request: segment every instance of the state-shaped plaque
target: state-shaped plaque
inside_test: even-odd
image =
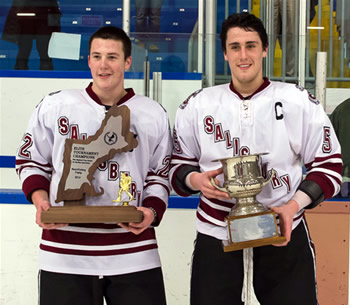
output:
[[[104,194],[102,186],[97,192],[92,183],[94,172],[100,164],[111,159],[117,154],[127,152],[137,147],[138,142],[135,136],[130,130],[130,109],[126,106],[120,106],[114,105],[109,110],[96,133],[90,136],[86,139],[66,139],[63,157],[63,173],[58,186],[56,203],[63,202],[63,206],[52,207],[47,211],[43,211],[41,219],[43,223],[93,223],[116,222],[137,222],[141,221],[143,217],[143,213],[137,210],[136,207],[126,204],[119,206],[107,203],[102,206],[85,206],[85,196],[100,196]]]

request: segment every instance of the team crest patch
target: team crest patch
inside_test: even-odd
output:
[[[190,99],[193,97],[197,96],[203,89],[200,89],[198,90],[193,93],[181,104],[180,104],[179,108],[182,109],[186,108],[186,107],[188,104]]]
[[[308,97],[311,102],[317,105],[320,104],[320,103],[314,95],[309,92],[308,93]],[[295,85],[298,90],[303,91],[305,90],[305,88],[297,84]]]
[[[313,103],[317,105],[320,104],[320,103],[314,95],[309,92],[308,91],[308,96],[310,101]]]
[[[297,86],[295,87],[301,91],[304,91],[306,89],[304,87],[298,84],[294,85]]]

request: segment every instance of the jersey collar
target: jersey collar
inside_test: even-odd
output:
[[[92,82],[91,82],[86,89],[87,94],[97,103],[104,106],[99,98],[96,94],[92,89]],[[128,91],[127,92],[127,94],[120,99],[117,103],[117,105],[120,105],[124,103],[128,100],[135,95],[135,94],[132,88],[128,88],[124,90]]]
[[[271,82],[267,79],[269,78],[263,77],[264,81],[260,87],[252,94],[248,96],[244,97],[235,89],[233,85],[232,80],[231,81],[230,86],[230,90],[234,92],[234,93],[238,95],[241,100],[247,100],[251,99],[254,95],[264,90],[270,83]]]

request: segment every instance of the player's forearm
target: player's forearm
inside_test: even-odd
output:
[[[311,198],[305,193],[303,191],[299,190],[294,194],[294,195],[291,200],[293,200],[298,204],[298,208],[297,212],[305,208],[311,204],[312,202]]]
[[[38,175],[34,175],[27,177],[24,181],[22,185],[22,189],[28,201],[32,202],[32,198],[33,194],[36,190],[43,190],[47,193],[49,194],[50,186],[50,181],[45,178],[44,176]]]
[[[185,180],[186,186],[190,188],[191,190],[195,191],[199,191],[200,189],[199,185],[197,185],[196,181],[197,183],[196,175],[200,174],[200,173],[196,171],[192,171],[194,172],[191,172],[187,175]]]
[[[200,189],[195,189],[195,187],[191,184],[190,179],[191,172],[192,173],[199,173],[200,171],[199,167],[188,165],[182,165],[176,172],[172,180],[172,184],[174,189],[181,192],[181,194],[186,194],[187,196],[198,193]]]
[[[33,203],[35,205],[43,201],[49,201],[49,196],[47,191],[42,189],[38,189],[38,190],[33,191],[31,195],[31,199]]]
[[[164,214],[167,207],[167,199],[166,202],[157,197],[151,196],[152,197],[148,197],[143,200],[143,207],[150,208],[155,212],[154,215],[156,219],[155,219],[154,223],[151,224],[154,226],[158,226],[160,223],[162,219]]]

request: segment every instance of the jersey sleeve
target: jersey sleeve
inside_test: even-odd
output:
[[[150,167],[145,180],[143,206],[154,208],[157,214],[157,221],[152,225],[158,225],[160,222],[167,207],[169,195],[170,195],[169,172],[170,163],[172,147],[172,142],[168,117],[164,109],[164,114],[162,119],[158,118],[159,124],[158,130],[155,130],[156,137],[154,138],[155,144],[155,148],[150,158]]]
[[[183,103],[179,107],[176,114],[173,132],[173,150],[170,173],[170,178],[171,184],[176,193],[182,196],[188,196],[196,192],[187,187],[185,181],[186,176],[191,172],[196,171],[200,171],[199,163],[200,153],[200,147],[198,141],[198,124],[196,124],[197,113],[196,112],[196,104],[198,97],[196,93],[191,96]]]
[[[306,170],[306,175],[305,180],[312,181],[316,183],[321,189],[324,195],[324,200],[328,199],[334,196],[339,192],[342,178],[341,173],[342,169],[341,150],[340,145],[333,127],[327,115],[317,100],[309,93],[305,91],[302,92],[303,106],[303,116],[302,120],[304,126],[302,135],[302,147],[301,152]]]
[[[46,122],[47,118],[45,118],[46,112],[44,99],[34,110],[29,121],[27,128],[17,152],[16,159],[16,171],[21,181],[23,191],[28,200],[31,201],[31,193],[37,189],[41,189],[45,190],[49,193],[52,170],[52,153],[53,145],[52,132]]]

